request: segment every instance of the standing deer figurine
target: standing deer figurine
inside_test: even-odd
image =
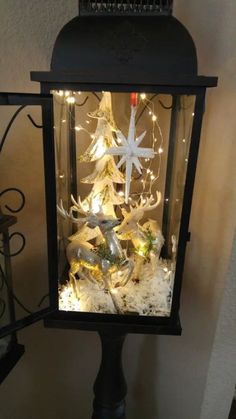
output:
[[[153,220],[149,220],[142,226],[138,223],[143,217],[145,213],[158,207],[161,201],[161,193],[157,191],[157,199],[155,203],[152,204],[153,198],[143,199],[141,198],[140,204],[136,204],[135,207],[131,207],[129,212],[124,209],[122,211],[124,218],[117,232],[118,236],[121,240],[131,240],[133,244],[137,258],[136,256],[135,271],[134,276],[137,276],[147,255],[150,257],[153,272],[156,268],[157,262],[160,256],[161,249],[164,243],[164,239],[157,222]],[[151,242],[152,247],[150,250],[149,246]]]
[[[75,291],[77,294],[77,283],[75,275],[77,274],[82,278],[94,281],[100,276],[103,280],[106,288],[110,291],[110,281],[111,275],[114,271],[122,270],[120,271],[129,270],[122,281],[115,286],[122,286],[126,284],[130,278],[132,274],[134,266],[133,262],[125,257],[122,248],[115,232],[113,229],[121,223],[121,220],[110,216],[107,216],[100,212],[95,214],[84,210],[81,201],[76,202],[72,195],[71,198],[73,205],[68,212],[64,209],[62,201],[60,202],[60,206],[57,206],[58,212],[65,218],[69,219],[78,225],[85,224],[92,229],[98,227],[103,237],[106,248],[112,260],[112,262],[99,254],[89,242],[82,242],[78,239],[74,239],[67,247],[66,252],[68,261],[70,265],[69,277]],[[74,217],[74,211],[84,215],[84,217]],[[111,292],[110,293],[117,311],[118,307]]]

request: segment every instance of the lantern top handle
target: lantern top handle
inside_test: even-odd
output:
[[[173,6],[173,0],[79,0],[79,15],[82,16],[140,16],[156,15],[161,16],[171,15]]]

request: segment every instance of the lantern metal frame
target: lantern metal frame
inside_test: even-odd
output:
[[[43,95],[31,93],[22,93],[4,92],[0,92],[0,106],[19,106],[19,107],[12,117],[10,122],[7,127],[1,142],[1,152],[5,141],[10,128],[15,119],[19,113],[24,107],[29,106],[41,106],[42,108],[45,106],[52,106],[52,95]],[[43,318],[48,314],[56,309],[50,303],[48,308],[40,309],[36,312],[31,313],[24,317],[16,320],[15,317],[11,319],[11,323],[5,326],[0,328],[0,338],[6,336],[19,330]],[[7,206],[5,206],[7,210],[10,210],[10,212],[18,212],[22,206],[16,211],[12,210]],[[21,193],[18,189],[14,188],[10,188],[9,190],[13,189]],[[7,191],[8,190],[1,192],[1,195]]]
[[[110,332],[115,330],[121,333],[141,333],[168,334],[177,335],[181,334],[181,327],[179,317],[179,305],[182,281],[182,276],[186,245],[189,240],[189,233],[188,229],[195,173],[199,145],[201,128],[205,99],[205,86],[181,86],[178,84],[174,86],[164,86],[159,84],[154,86],[145,86],[145,92],[173,94],[171,95],[182,94],[196,95],[192,136],[187,173],[180,229],[177,264],[176,269],[172,308],[170,317],[166,318],[162,317],[124,315],[74,312],[66,312],[58,311],[49,316],[45,321],[46,326],[64,328],[71,328],[104,332]],[[50,202],[48,210],[48,220],[49,236],[50,240],[56,237],[56,205],[55,182],[51,180],[56,178],[54,170],[55,164],[53,147],[50,143],[50,135],[51,125],[44,122],[44,132],[48,136],[45,167],[46,178],[51,179],[50,184],[50,191],[47,192],[47,198]],[[86,91],[94,90],[92,91],[131,92],[133,91],[140,92],[144,91],[144,85],[119,85],[97,84],[92,86],[86,84]],[[72,83],[61,82],[60,84],[56,83],[41,82],[41,89],[42,93],[46,94],[55,89],[84,91],[85,85],[81,83]],[[52,262],[54,274],[51,283],[51,297],[53,306],[58,306],[58,279],[56,273],[56,254],[54,254],[54,258]],[[33,73],[33,79],[43,76]],[[211,79],[207,81],[215,84],[215,79]],[[51,142],[55,141],[51,133]],[[48,112],[46,112],[45,117],[49,118]],[[202,80],[197,80],[200,84]]]

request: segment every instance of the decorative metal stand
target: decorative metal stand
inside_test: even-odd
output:
[[[13,292],[12,280],[11,257],[20,253],[23,248],[25,243],[24,236],[20,233],[16,232],[9,235],[9,228],[17,223],[17,219],[15,216],[2,214],[0,210],[0,239],[1,243],[0,250],[0,313],[0,324],[2,318],[6,317],[8,321],[15,322],[15,312],[14,299],[18,299]],[[16,333],[12,333],[8,340],[4,341],[4,337],[3,340],[5,349],[3,354],[0,358],[0,384],[1,384],[20,359],[24,352],[24,346],[19,344],[18,345]],[[17,252],[13,253],[10,252],[10,240],[15,235],[19,235],[23,241],[21,248]],[[13,210],[8,207],[12,213],[18,211]],[[9,190],[14,190],[13,188]]]
[[[93,407],[94,408],[93,412],[92,419],[125,419],[125,397],[127,392],[127,388],[122,367],[122,349],[125,338],[125,335],[119,334],[110,334],[100,333],[100,335],[102,346],[102,359],[100,369],[94,385],[94,391],[95,397]]]

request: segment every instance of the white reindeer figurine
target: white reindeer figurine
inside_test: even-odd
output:
[[[113,229],[114,227],[119,225],[122,220],[99,213],[94,214],[89,211],[85,211],[80,200],[76,202],[72,195],[71,197],[73,205],[68,212],[64,209],[62,201],[60,202],[60,206],[57,206],[58,212],[65,218],[67,218],[78,225],[84,224],[93,229],[98,227],[103,237],[109,253],[114,260],[114,265],[104,257],[102,257],[95,251],[90,243],[82,242],[78,239],[74,239],[67,247],[66,251],[68,261],[70,265],[69,277],[75,291],[77,289],[77,282],[75,276],[77,273],[82,278],[94,281],[101,275],[107,289],[110,290],[110,280],[111,275],[116,269],[121,271],[128,270],[128,272],[117,286],[122,286],[126,284],[132,275],[134,265],[132,261],[126,258],[116,234]],[[85,216],[80,218],[73,215],[75,211]]]
[[[132,242],[137,256],[136,259],[134,277],[138,276],[141,267],[148,253],[151,263],[153,272],[155,271],[160,254],[161,249],[164,243],[164,239],[157,222],[153,220],[148,220],[142,227],[139,223],[145,213],[154,209],[157,208],[161,201],[161,193],[157,191],[157,199],[155,203],[152,203],[153,199],[152,197],[145,199],[141,199],[140,204],[136,204],[135,207],[130,206],[130,210],[129,212],[122,208],[122,212],[124,219],[117,231],[118,237],[122,240],[131,240]],[[149,232],[151,235],[152,248],[149,253],[148,248],[150,242],[148,236]]]

